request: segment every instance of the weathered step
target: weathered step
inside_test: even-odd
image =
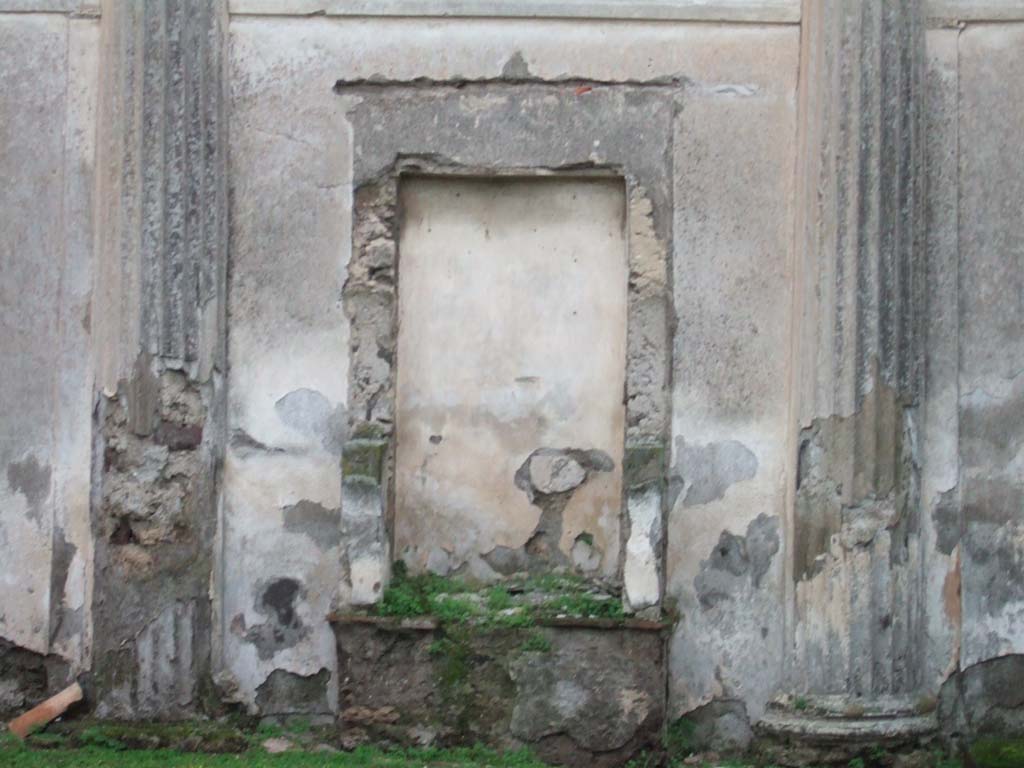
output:
[[[851,759],[868,751],[877,749],[897,751],[913,750],[928,744],[937,734],[937,719],[928,699],[920,697],[896,696],[862,697],[836,696],[816,696],[812,697],[786,697],[771,704],[767,712],[754,728],[762,748],[775,764],[790,766],[811,764],[830,765],[845,765]]]

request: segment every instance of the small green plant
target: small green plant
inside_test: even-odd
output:
[[[659,762],[656,756],[647,751],[644,751],[626,763],[625,768],[659,768]]]
[[[429,653],[439,659],[439,679],[445,691],[451,691],[465,680],[469,674],[470,648],[463,637],[456,635],[449,634],[431,643]]]
[[[93,726],[83,730],[79,737],[79,743],[84,747],[93,747],[108,750],[122,750],[126,747],[121,741],[109,735],[102,726]]]
[[[848,764],[848,768],[866,768],[865,760],[861,757],[857,757],[850,760]]]
[[[291,719],[287,723],[286,729],[289,733],[296,734],[305,734],[310,732],[312,728],[312,724],[309,718],[303,717],[296,717]]]
[[[577,574],[568,573],[564,574],[552,574],[532,576],[524,581],[522,585],[523,591],[528,592],[563,593],[579,592],[586,588],[586,581]]]
[[[696,723],[686,717],[681,717],[668,725],[663,740],[665,749],[671,762],[675,762],[691,754],[695,748]]]
[[[496,586],[487,591],[487,607],[492,611],[500,611],[505,610],[511,607],[513,602],[512,597],[506,588],[501,586]]]
[[[624,618],[624,612],[621,604],[618,600],[608,599],[602,599],[587,593],[571,593],[556,596],[543,604],[539,607],[539,612],[542,616],[551,617],[562,615],[575,617],[604,618],[620,620]]]
[[[1024,764],[1024,739],[1007,739],[992,737],[986,737],[976,741],[969,747],[969,754],[979,768],[1021,768]]]
[[[807,710],[809,706],[809,702],[807,698],[800,696],[794,700],[794,709],[798,711],[802,711]]]
[[[451,622],[465,622],[478,615],[480,611],[473,602],[467,599],[448,595],[429,597],[430,612],[442,621]]]
[[[546,653],[551,651],[552,646],[548,638],[539,632],[534,631],[530,633],[521,646],[521,650],[525,652],[537,652]]]

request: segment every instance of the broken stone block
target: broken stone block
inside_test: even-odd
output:
[[[548,494],[563,493],[579,487],[586,480],[586,470],[574,459],[563,454],[548,454],[542,453],[533,456],[530,465],[530,483],[538,493]]]

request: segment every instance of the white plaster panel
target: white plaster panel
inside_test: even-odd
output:
[[[0,558],[7,565],[0,574],[0,635],[40,653],[48,650],[53,505],[55,374],[59,344],[58,305],[63,248],[64,144],[67,74],[67,21],[59,16],[0,16],[0,77],[4,84],[0,98],[0,175],[4,180],[0,200],[5,219],[0,234],[0,354],[8,363],[0,368],[0,389],[4,394],[0,440]]]
[[[958,372],[959,360],[958,333],[957,153],[958,45],[959,30],[928,30],[927,35],[926,191],[928,281],[930,288],[926,334],[926,397],[923,401],[921,497],[926,513],[921,517],[922,551],[928,574],[924,584],[928,649],[924,655],[924,684],[938,686],[959,664],[957,643],[960,631],[960,550],[955,546],[959,540],[959,502],[956,490],[959,468]]]
[[[790,458],[787,454],[790,397],[793,174],[796,132],[796,80],[799,43],[795,29],[761,37],[741,55],[730,55],[736,81],[759,84],[748,89],[690,85],[678,122],[675,149],[674,295],[678,326],[674,345],[672,479],[677,495],[668,521],[668,594],[678,600],[682,616],[670,645],[670,707],[679,714],[717,697],[744,699],[751,719],[757,719],[780,679],[783,636],[784,513]],[[723,532],[742,538],[754,531],[774,530],[779,544],[762,579],[733,584],[734,593],[712,605],[701,602],[696,579],[710,564]],[[739,38],[732,38],[725,51],[739,46]]]
[[[517,469],[538,448],[601,450],[611,457],[616,467],[610,472],[593,472],[565,511],[564,552],[571,550],[570,531],[589,532],[603,557],[600,572],[613,576],[617,568],[623,439],[627,270],[624,228],[625,192],[621,180],[536,180],[490,181],[413,179],[400,182],[402,218],[399,249],[399,331],[397,364],[396,555],[421,570],[434,548],[447,549],[457,564],[500,546],[518,548],[526,543],[538,523],[539,510],[513,482]]]
[[[1024,336],[1024,225],[1020,213],[1024,189],[1024,155],[1018,150],[1024,140],[1024,24],[971,25],[959,35],[959,102],[960,194],[959,198],[960,418],[960,489],[964,519],[962,587],[963,630],[961,652],[961,667],[998,655],[1024,652],[1024,585],[1010,575],[1019,573],[1024,554]]]

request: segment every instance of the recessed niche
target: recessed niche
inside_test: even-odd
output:
[[[628,282],[625,185],[621,179],[605,177],[548,177],[480,178],[404,175],[399,183],[398,312],[394,552],[412,571],[465,572],[486,578],[565,565],[587,575],[615,577],[619,566]]]

